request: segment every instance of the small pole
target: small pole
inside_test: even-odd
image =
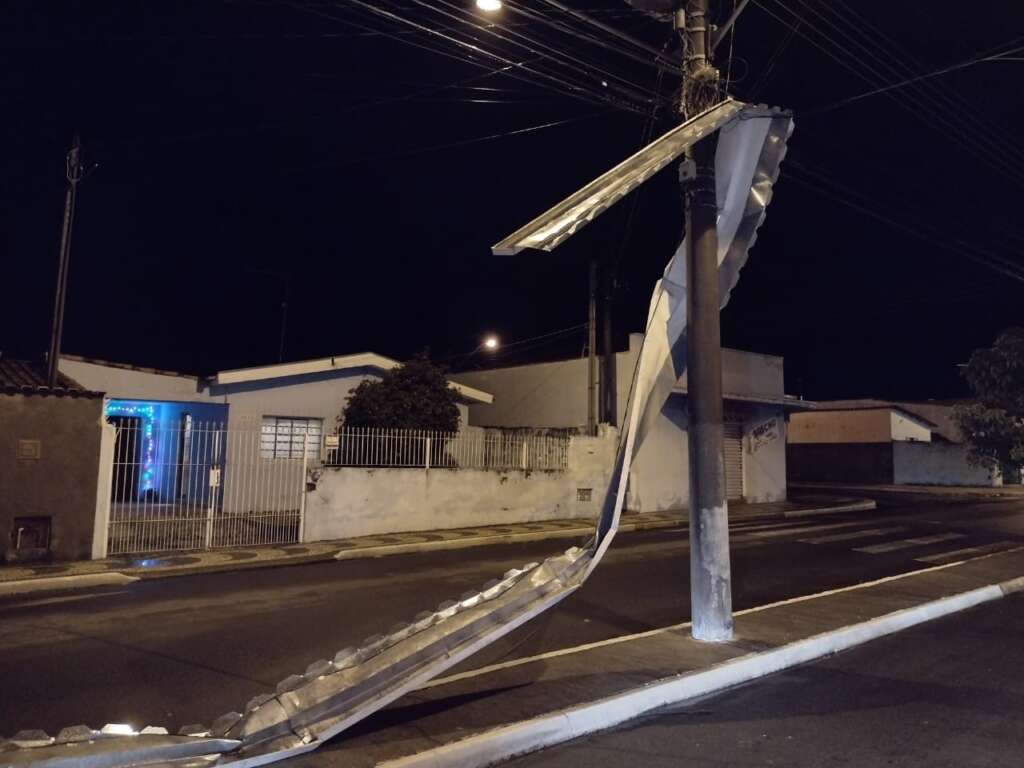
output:
[[[306,485],[307,479],[309,434],[308,427],[304,436],[302,467],[301,473],[299,521],[298,532],[298,542],[302,544],[304,540],[306,499],[307,491]]]
[[[69,265],[72,233],[78,184],[82,179],[80,135],[76,131],[72,145],[66,156],[66,173],[67,185],[62,227],[54,306],[51,327],[51,335],[47,363],[47,385],[52,388],[56,386],[61,348]]]
[[[603,365],[601,373],[602,403],[603,421],[613,426],[617,425],[618,418],[617,407],[617,374],[615,353],[613,347],[613,324],[614,282],[614,270],[606,265],[604,277],[603,316],[602,320],[603,342]]]
[[[731,572],[723,445],[723,413],[721,369],[720,311],[715,170],[717,133],[696,143],[689,154],[695,175],[684,188],[686,197],[688,342],[687,346],[690,503],[690,564],[692,635],[697,640],[717,642],[732,639]],[[690,0],[676,12],[676,27],[683,35],[686,67],[682,101],[683,116],[691,116],[713,106],[719,99],[719,76],[710,59],[710,25],[707,0]]]
[[[597,433],[597,400],[596,396],[597,374],[596,339],[597,268],[597,260],[591,259],[589,263],[589,295],[588,320],[588,434],[594,437]]]

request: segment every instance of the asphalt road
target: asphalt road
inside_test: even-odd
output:
[[[82,722],[97,726],[109,721],[173,726],[210,721],[308,665],[478,585],[511,567],[560,551],[572,542],[561,540],[457,551],[177,578],[66,595],[38,596],[0,602],[0,734],[32,726],[52,730]],[[921,499],[903,496],[870,513],[740,523],[732,527],[734,607],[739,609],[900,573],[997,548],[1024,545],[1024,501]],[[688,553],[684,529],[621,535],[587,584],[563,604],[467,662],[470,667],[673,624],[688,619]]]
[[[512,768],[572,767],[619,768],[626,763],[654,768],[768,765],[815,768],[822,766],[897,766],[929,768],[1020,765],[1024,748],[1024,678],[1019,674],[1024,662],[1024,595],[1018,595],[878,640],[823,661],[790,670],[684,707],[674,707],[638,721],[621,730],[600,734],[506,763]]]

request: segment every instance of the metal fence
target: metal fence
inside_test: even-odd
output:
[[[548,471],[561,471],[567,469],[570,438],[566,435],[535,434],[494,430],[476,430],[454,433],[430,431],[343,427],[337,433],[326,437],[325,465],[330,466],[355,467],[384,467]]]
[[[308,454],[300,450],[287,457],[275,456],[272,444],[268,449],[266,430],[228,430],[221,422],[196,422],[186,415],[178,424],[161,424],[145,413],[110,418],[116,428],[111,505],[107,536],[108,555],[283,543],[300,541]],[[312,441],[305,434],[293,439]],[[318,439],[313,455],[320,449]]]

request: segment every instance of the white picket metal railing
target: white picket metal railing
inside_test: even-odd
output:
[[[308,454],[299,450],[296,458],[274,458],[260,429],[227,429],[222,422],[197,422],[186,416],[181,423],[167,428],[143,415],[111,419],[117,430],[112,478],[112,493],[107,542],[108,555],[298,542],[301,536]]]
[[[336,434],[326,436],[325,466],[511,470],[542,471],[562,471],[568,467],[570,437],[565,435],[535,434],[523,431],[477,430],[454,432],[348,427],[341,427]]]

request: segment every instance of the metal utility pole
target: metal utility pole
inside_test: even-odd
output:
[[[728,518],[723,446],[723,413],[721,369],[720,311],[715,173],[717,133],[696,143],[684,165],[683,181],[686,203],[688,344],[687,349],[690,504],[690,551],[692,636],[705,642],[730,640],[733,633]],[[675,13],[675,26],[681,37],[684,53],[684,79],[681,107],[685,119],[706,110],[719,101],[719,74],[712,64],[708,0],[687,0]]]
[[[66,191],[53,315],[51,323],[51,335],[47,361],[47,385],[52,388],[56,386],[61,348],[69,265],[71,242],[76,200],[77,186],[82,178],[81,153],[81,144],[79,135],[76,131],[72,145],[66,156],[66,176],[68,185]]]
[[[597,400],[596,396],[597,378],[596,333],[597,272],[597,263],[595,259],[591,259],[589,263],[589,295],[588,320],[588,434],[594,437],[597,433]]]

